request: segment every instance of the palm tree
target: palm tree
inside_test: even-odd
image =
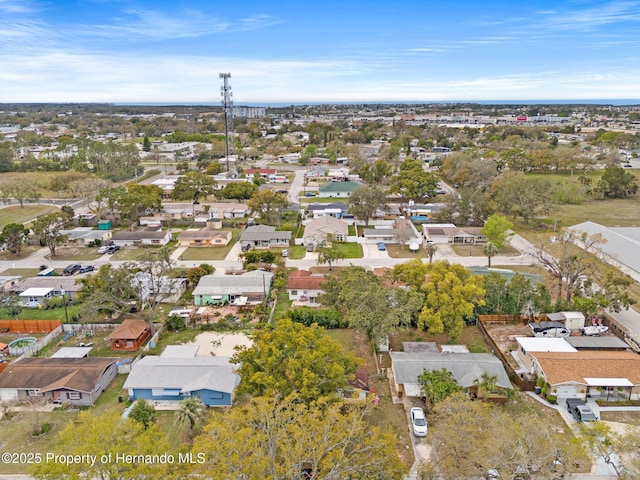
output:
[[[198,397],[191,397],[181,401],[180,408],[177,412],[178,422],[182,424],[187,424],[189,427],[189,438],[193,438],[195,424],[203,416],[204,406]]]
[[[431,265],[433,257],[435,254],[437,250],[437,245],[434,243],[428,243],[425,247],[425,249],[426,253],[429,258],[429,262]]]
[[[492,375],[487,372],[483,372],[480,378],[476,378],[474,381],[478,388],[478,393],[482,392],[482,397],[485,398],[490,394],[495,392],[497,388],[497,375]]]
[[[495,243],[489,241],[485,243],[483,247],[483,251],[485,255],[488,259],[488,268],[491,268],[491,258],[497,254],[498,252],[498,248]]]

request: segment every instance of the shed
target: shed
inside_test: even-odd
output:
[[[84,358],[89,356],[89,352],[93,349],[90,346],[88,347],[62,347],[49,358]]]
[[[558,312],[556,313],[545,314],[549,320],[549,321],[562,323],[566,329],[571,330],[579,330],[585,326],[585,316],[580,312]]]
[[[99,220],[97,225],[99,230],[111,230],[112,226],[112,220]]]

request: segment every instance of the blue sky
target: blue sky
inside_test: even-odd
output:
[[[89,0],[0,0],[0,102],[218,102],[220,98],[220,72],[230,72],[235,103],[418,101],[601,99],[640,98],[640,1],[520,1],[474,0],[321,1],[185,0],[169,1]]]

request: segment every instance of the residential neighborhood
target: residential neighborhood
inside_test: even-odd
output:
[[[135,165],[87,166],[69,146],[70,165],[44,172],[37,165],[63,154],[52,146],[71,131],[74,114],[41,123],[37,111],[23,113],[35,123],[2,130],[1,151],[11,152],[11,171],[0,173],[0,287],[0,425],[14,428],[3,449],[37,452],[55,438],[64,449],[69,439],[108,420],[114,433],[123,425],[142,425],[138,438],[168,443],[170,451],[213,452],[211,432],[227,431],[229,442],[251,443],[233,435],[248,428],[243,422],[293,409],[296,427],[318,436],[323,429],[338,428],[353,455],[344,461],[375,478],[606,478],[618,469],[640,474],[633,447],[640,406],[640,314],[635,310],[640,274],[632,254],[639,228],[621,211],[637,209],[637,110],[618,108],[615,121],[602,110],[584,107],[560,122],[552,105],[546,120],[517,120],[516,110],[501,106],[494,114],[477,105],[462,116],[446,105],[422,114],[417,107],[397,106],[370,110],[346,106],[334,111],[315,106],[304,113],[268,107],[264,116],[240,120],[235,127],[247,151],[231,159],[222,154],[223,139],[181,133],[184,126],[222,131],[222,112],[197,111],[166,116],[154,107],[110,116],[117,125],[149,125],[132,136],[99,130],[92,141],[131,149]],[[517,464],[497,455],[489,465],[479,453],[450,465],[445,459],[480,430],[498,442],[533,442],[530,451],[517,451]],[[302,478],[321,478],[325,460],[312,461],[289,448]],[[370,447],[382,473],[366,469],[356,446],[367,445],[367,431],[386,441]],[[26,128],[52,149],[26,151],[15,139]],[[0,474],[40,474],[36,468],[0,466]],[[539,150],[556,156],[556,163],[540,167]],[[1,124],[23,118],[0,109]],[[514,425],[538,422],[540,428],[519,431]],[[585,430],[595,424],[600,445]],[[315,132],[320,126],[336,144]],[[336,451],[322,443],[327,458]],[[109,177],[117,166],[123,178]],[[587,421],[586,407],[598,420]],[[606,134],[622,135],[614,143]]]

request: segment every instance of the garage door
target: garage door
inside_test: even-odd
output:
[[[570,386],[564,385],[562,386],[558,386],[556,389],[556,396],[559,398],[573,398],[577,396],[577,386]]]
[[[0,389],[0,401],[6,401],[17,400],[18,398],[18,394],[17,390],[13,389]]]

